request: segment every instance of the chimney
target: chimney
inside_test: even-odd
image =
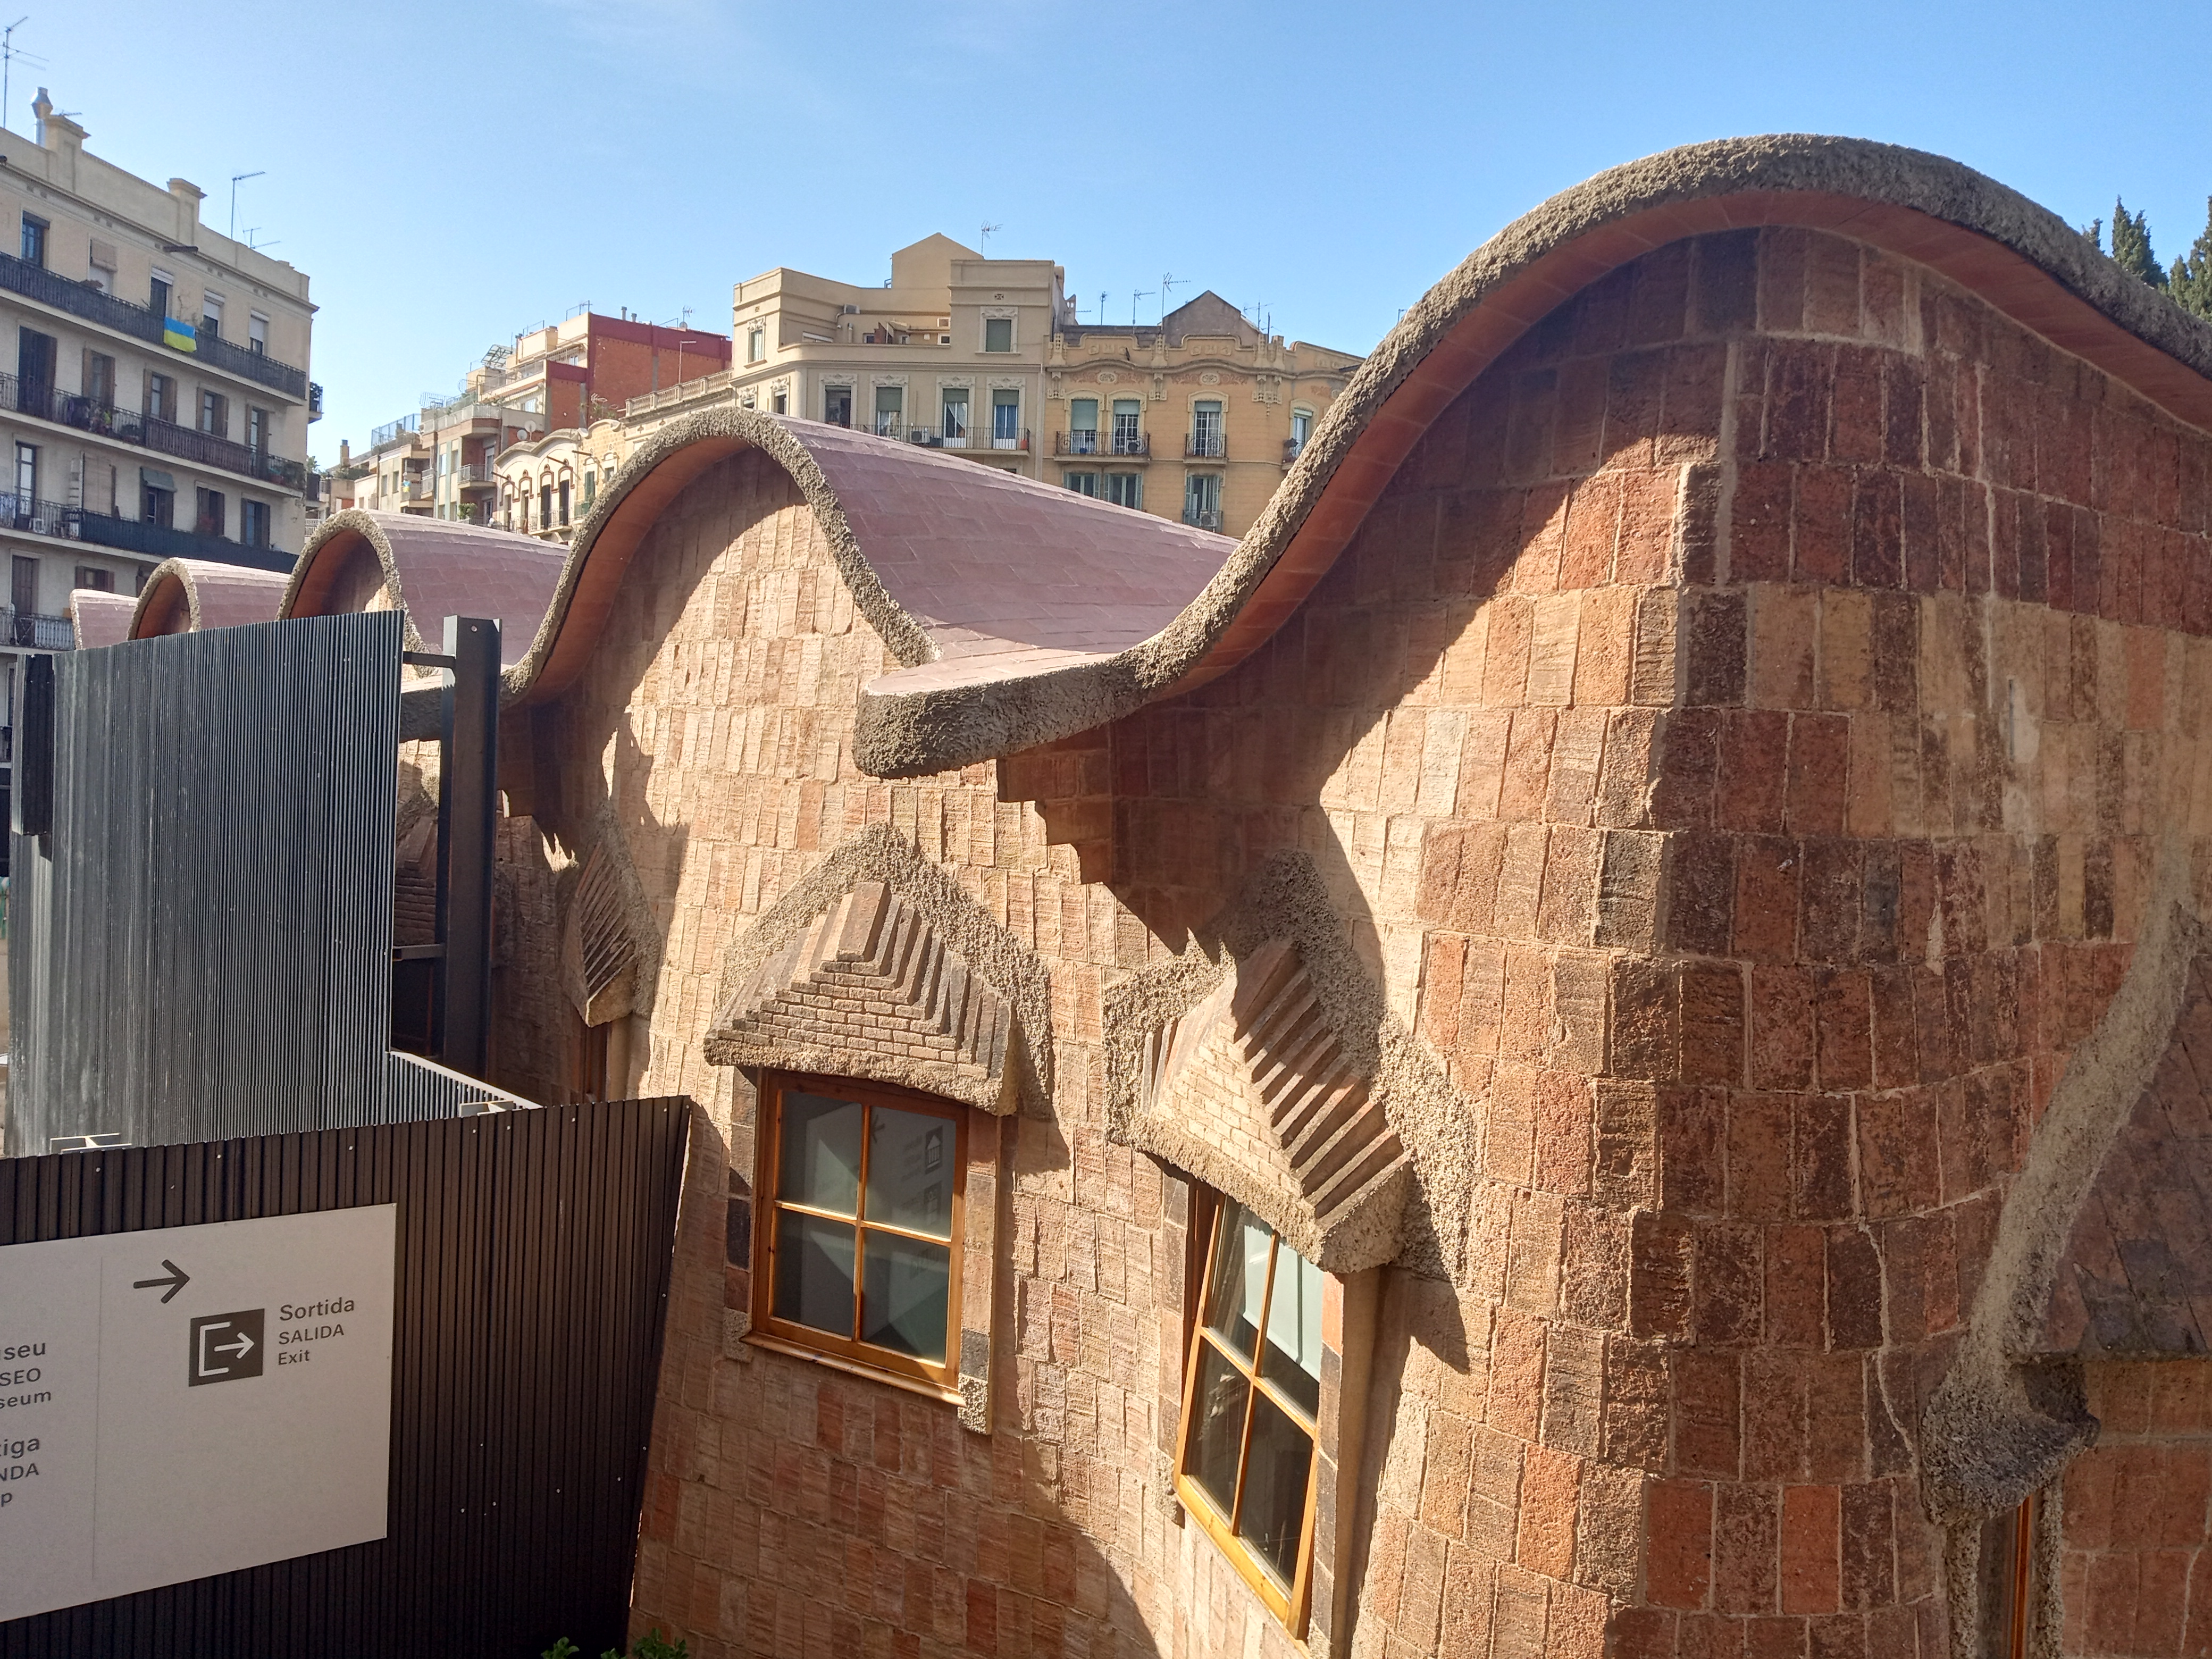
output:
[[[338,465],[341,471],[350,466],[349,441],[342,439],[340,447]]]
[[[68,115],[55,111],[46,88],[41,87],[32,110],[37,119],[37,137],[41,147],[52,154],[61,164],[51,176],[65,188],[75,189],[76,165],[86,135],[85,130]]]
[[[167,181],[167,189],[178,204],[176,242],[182,247],[196,247],[199,221],[199,204],[205,193],[187,180],[180,178],[173,178]]]

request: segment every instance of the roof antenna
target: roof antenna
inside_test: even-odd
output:
[[[0,125],[5,125],[9,70],[15,59],[21,58],[35,66],[41,66],[40,60],[12,47],[12,33],[28,21],[28,14],[0,29]]]
[[[983,245],[982,251],[988,258],[988,240],[994,233],[1003,229],[1002,223],[985,223],[981,226],[981,235],[980,240]]]
[[[1132,327],[1136,326],[1138,322],[1137,311],[1137,303],[1141,298],[1151,297],[1152,291],[1132,291]]]
[[[265,175],[265,170],[257,170],[230,176],[231,196],[228,239],[235,242],[237,190],[240,183],[244,180]]]
[[[1174,286],[1188,284],[1188,279],[1176,279],[1170,274],[1164,273],[1160,295],[1162,301],[1162,322],[1164,325],[1165,313],[1169,307],[1170,289]]]

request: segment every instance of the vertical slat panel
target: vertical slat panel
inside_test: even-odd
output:
[[[304,619],[149,640],[55,659],[53,811],[51,834],[15,839],[10,949],[11,1050],[7,1150],[43,1152],[55,1136],[119,1132],[136,1146],[384,1121],[390,1017],[392,917],[402,618],[380,613]]]
[[[385,1540],[0,1625],[0,1659],[291,1659],[302,1653],[538,1654],[564,1634],[592,1654],[622,1644],[682,1172],[691,1119],[688,1101],[650,1100],[512,1111],[164,1146],[0,1160],[0,1244],[394,1202],[399,1206],[390,1532]],[[443,1076],[415,1078],[426,1113]]]

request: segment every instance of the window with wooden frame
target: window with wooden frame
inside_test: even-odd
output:
[[[1235,1201],[1224,1199],[1213,1206],[1195,1322],[1187,1353],[1175,1478],[1178,1497],[1278,1619],[1297,1638],[1304,1635],[1310,1595],[1322,1364],[1324,1278],[1320,1270],[1286,1245],[1267,1222]]]
[[[2027,1659],[2041,1587],[2037,1570],[2036,1540],[2039,1519],[2040,1493],[2032,1492],[2017,1507],[1995,1514],[1984,1524],[1979,1563],[1982,1629],[1977,1659]]]
[[[968,1107],[912,1091],[852,1080],[769,1073],[762,1077],[763,1190],[757,1208],[752,1316],[753,1335],[854,1368],[949,1392],[958,1389]]]

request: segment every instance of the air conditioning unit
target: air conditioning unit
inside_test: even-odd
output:
[[[842,313],[848,315],[857,315],[860,313],[860,307],[856,304],[847,304],[842,307]]]

